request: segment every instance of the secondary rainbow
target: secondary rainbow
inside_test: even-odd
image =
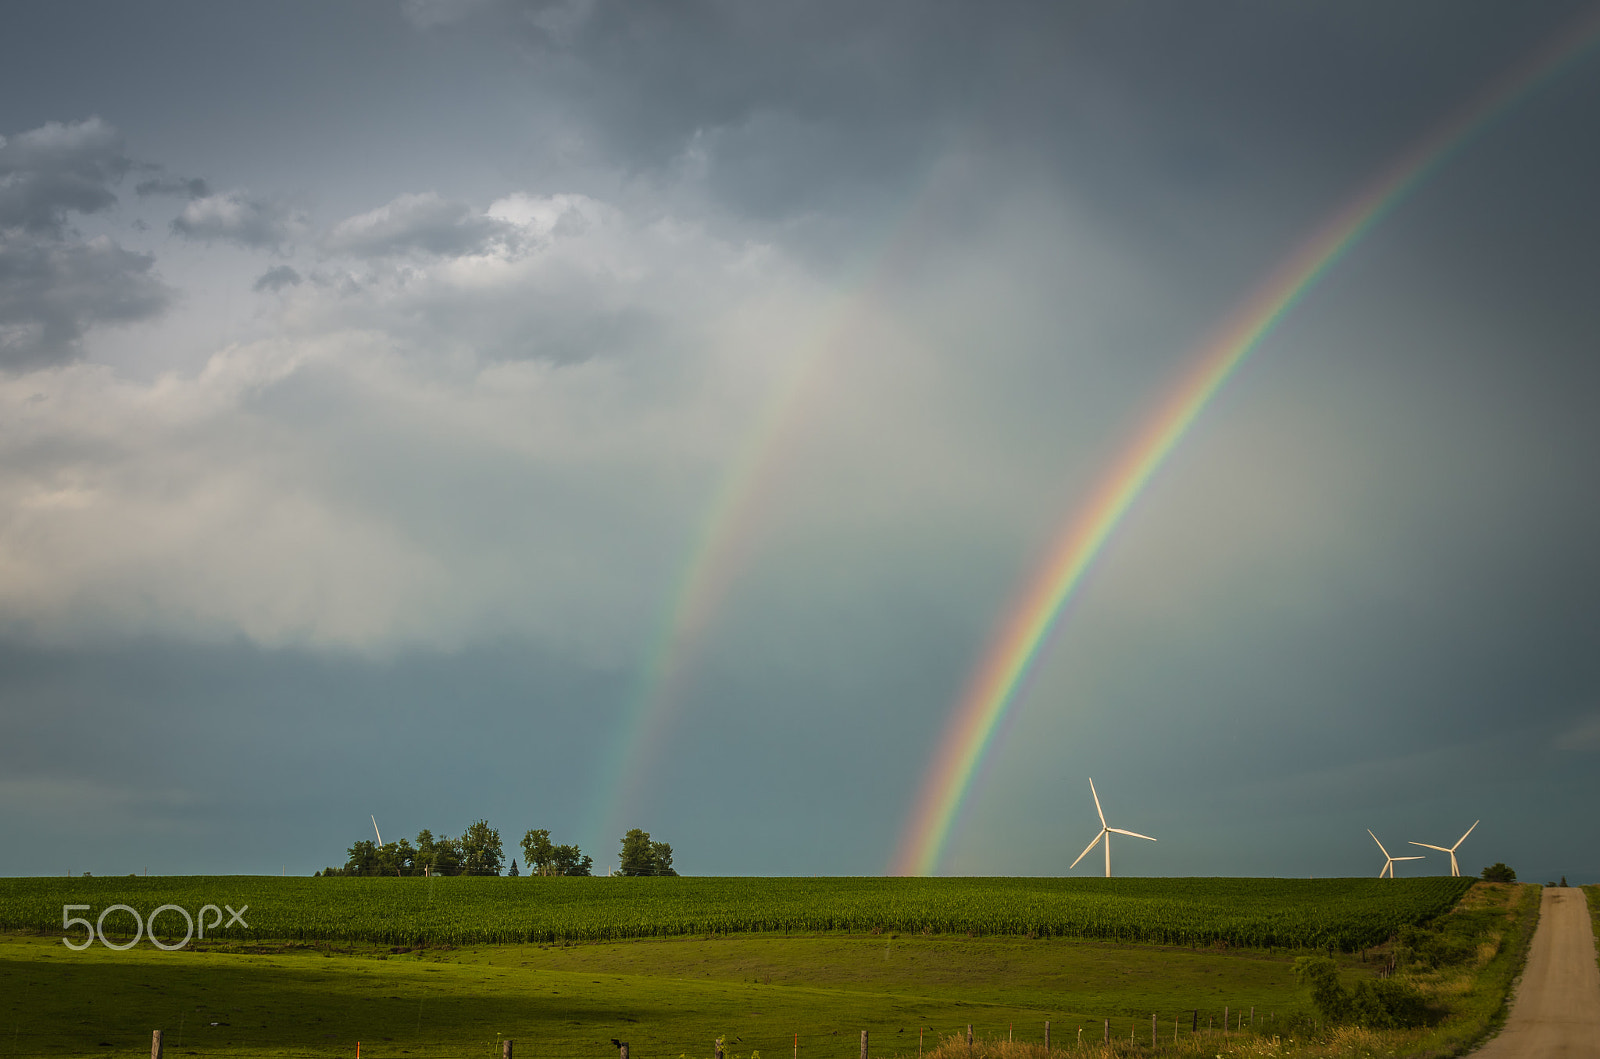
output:
[[[1600,36],[1600,14],[1591,14],[1506,73],[1386,168],[1274,270],[1197,351],[1188,370],[1097,485],[1086,504],[1069,521],[1042,566],[1030,578],[967,685],[926,775],[890,871],[896,874],[931,874],[937,869],[952,830],[998,728],[1016,701],[1082,579],[1142,492],[1215,395],[1320,278],[1429,175],[1499,117],[1582,58]]]
[[[673,706],[681,695],[693,653],[743,567],[789,452],[803,440],[806,412],[822,394],[837,352],[849,334],[874,311],[880,288],[911,253],[920,219],[934,216],[939,174],[935,168],[924,175],[921,187],[881,223],[875,252],[862,257],[854,274],[797,344],[788,364],[742,440],[699,524],[686,560],[656,624],[607,761],[599,771],[588,830],[597,841],[616,832],[624,812],[633,812],[647,778],[645,766],[650,749],[661,746]]]

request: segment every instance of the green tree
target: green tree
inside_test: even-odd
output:
[[[1482,870],[1481,877],[1486,881],[1506,883],[1516,882],[1516,875],[1515,871],[1502,862],[1496,862],[1495,864]]]
[[[460,840],[442,835],[434,841],[433,869],[432,874],[449,876],[460,874],[462,869],[463,853]]]
[[[462,870],[467,875],[500,875],[503,860],[503,847],[498,831],[490,827],[486,820],[479,820],[469,826],[460,841]]]
[[[514,857],[507,872],[508,877],[518,877],[520,874],[517,862]]]
[[[530,829],[519,843],[525,854],[525,862],[539,875],[550,875],[553,864],[555,848],[551,842],[549,831],[544,829]]]
[[[355,875],[369,875],[378,873],[379,861],[378,847],[370,840],[359,840],[349,847],[345,873]]]
[[[426,874],[437,874],[437,849],[435,840],[431,830],[424,829],[418,832],[414,860],[414,864],[418,872]]]
[[[677,875],[671,866],[672,850],[669,844],[662,842],[652,842],[650,834],[636,827],[628,831],[622,840],[620,871],[624,876]]]
[[[554,847],[552,874],[566,876],[586,876],[591,873],[592,858],[583,855],[577,845],[561,845]]]

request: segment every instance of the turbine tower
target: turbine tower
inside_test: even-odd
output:
[[[1453,846],[1448,848],[1430,844],[1411,841],[1410,844],[1449,853],[1451,862],[1452,876],[1459,877],[1460,872],[1455,852],[1482,820],[1478,820],[1470,827]]]
[[[1069,868],[1075,867],[1093,849],[1096,844],[1104,840],[1105,865],[1105,877],[1111,878],[1110,853],[1110,834],[1115,833],[1156,842],[1154,838],[1123,829],[1108,827],[1091,777],[1090,779],[1091,790],[1102,827],[1100,831]]]
[[[1372,831],[1367,830],[1386,857],[1386,862],[1378,877],[1380,879],[1385,877],[1394,878],[1393,866],[1396,861],[1419,859],[1424,859],[1421,855],[1401,857],[1391,856]]]

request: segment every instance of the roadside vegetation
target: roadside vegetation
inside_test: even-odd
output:
[[[1591,884],[1580,887],[1586,898],[1589,911],[1596,938],[1597,962],[1600,962],[1600,885]]]

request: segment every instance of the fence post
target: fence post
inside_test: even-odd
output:
[[[973,1029],[972,1024],[968,1024],[967,1031],[967,1048],[970,1055],[973,1047]]]
[[[1255,1008],[1252,1004],[1250,1011],[1250,1017],[1249,1024],[1253,1029]]]
[[[1224,1036],[1228,1036],[1229,1026],[1229,1009],[1227,1005],[1225,1005],[1224,1012]]]
[[[1151,1018],[1152,1050],[1157,1046],[1157,1017],[1155,1013],[1152,1013]],[[505,1059],[511,1059],[508,1055]]]
[[[1044,1024],[1044,1047],[1047,1054],[1050,1049],[1050,1021],[1046,1020]]]
[[[151,1059],[162,1059],[163,1047],[163,1032],[158,1029],[153,1031],[152,1037],[151,1054]]]
[[[1109,1045],[1110,1044],[1109,1025],[1109,1020],[1108,1018],[1104,1020],[1104,1044]]]
[[[504,1039],[502,1043],[502,1059],[513,1059],[513,1039]]]
[[[619,1049],[619,1059],[628,1059],[629,1053],[629,1046],[627,1042],[622,1042],[618,1045]]]
[[[718,1037],[714,1041],[714,1055],[715,1059],[723,1059],[723,1038]]]
[[[867,1030],[861,1031],[860,1052],[861,1059],[868,1059],[868,1046],[869,1038]]]

